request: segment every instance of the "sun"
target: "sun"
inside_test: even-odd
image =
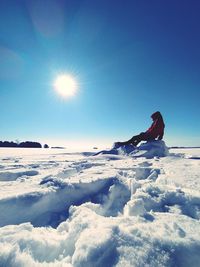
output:
[[[77,90],[77,83],[73,76],[68,74],[64,74],[60,75],[56,78],[54,83],[54,87],[57,93],[64,98],[71,97],[69,96],[74,96]]]

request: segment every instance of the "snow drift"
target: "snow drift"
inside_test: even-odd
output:
[[[94,155],[104,154],[123,155],[129,155],[135,157],[143,157],[147,158],[160,157],[164,157],[168,155],[169,153],[164,141],[160,140],[157,140],[149,142],[143,143],[140,146],[136,147],[132,145],[124,145],[119,147],[114,144],[112,149],[110,150],[105,150],[101,151]]]
[[[138,150],[128,151],[127,147],[116,149],[117,153],[100,154],[94,157],[87,153],[69,154],[65,150],[57,152],[50,150],[44,154],[42,150],[34,155],[20,150],[17,155],[16,151],[9,150],[1,156],[0,175],[0,266],[19,267],[26,266],[43,267],[66,266],[75,267],[90,266],[94,267],[107,266],[130,266],[139,267],[143,266],[158,267],[199,267],[200,258],[199,254],[200,246],[200,190],[200,151],[175,151],[169,154],[163,141],[142,144]],[[16,153],[14,157],[12,153]]]

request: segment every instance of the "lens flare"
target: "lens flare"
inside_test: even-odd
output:
[[[61,96],[65,98],[72,96],[74,96],[77,90],[77,83],[75,79],[70,75],[66,74],[62,74],[57,77],[54,83],[54,87],[57,93]]]

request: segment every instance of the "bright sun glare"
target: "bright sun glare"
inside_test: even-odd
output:
[[[62,74],[57,77],[54,83],[54,87],[57,93],[63,97],[66,98],[75,95],[75,94],[77,90],[77,83],[75,79],[70,75],[66,74]]]

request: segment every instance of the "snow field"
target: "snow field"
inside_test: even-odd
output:
[[[188,266],[195,267],[200,266],[200,227],[199,223],[200,215],[200,160],[200,150],[187,152],[174,150],[166,157],[158,158],[158,146],[154,157],[152,146],[144,152],[151,151],[151,157],[142,157],[141,153],[128,156],[123,153],[115,154],[100,154],[94,157],[87,153],[68,154],[64,151],[55,153],[51,151],[35,155],[8,155],[1,155],[0,182],[0,246],[0,266],[35,266],[126,266],[163,266]]]

